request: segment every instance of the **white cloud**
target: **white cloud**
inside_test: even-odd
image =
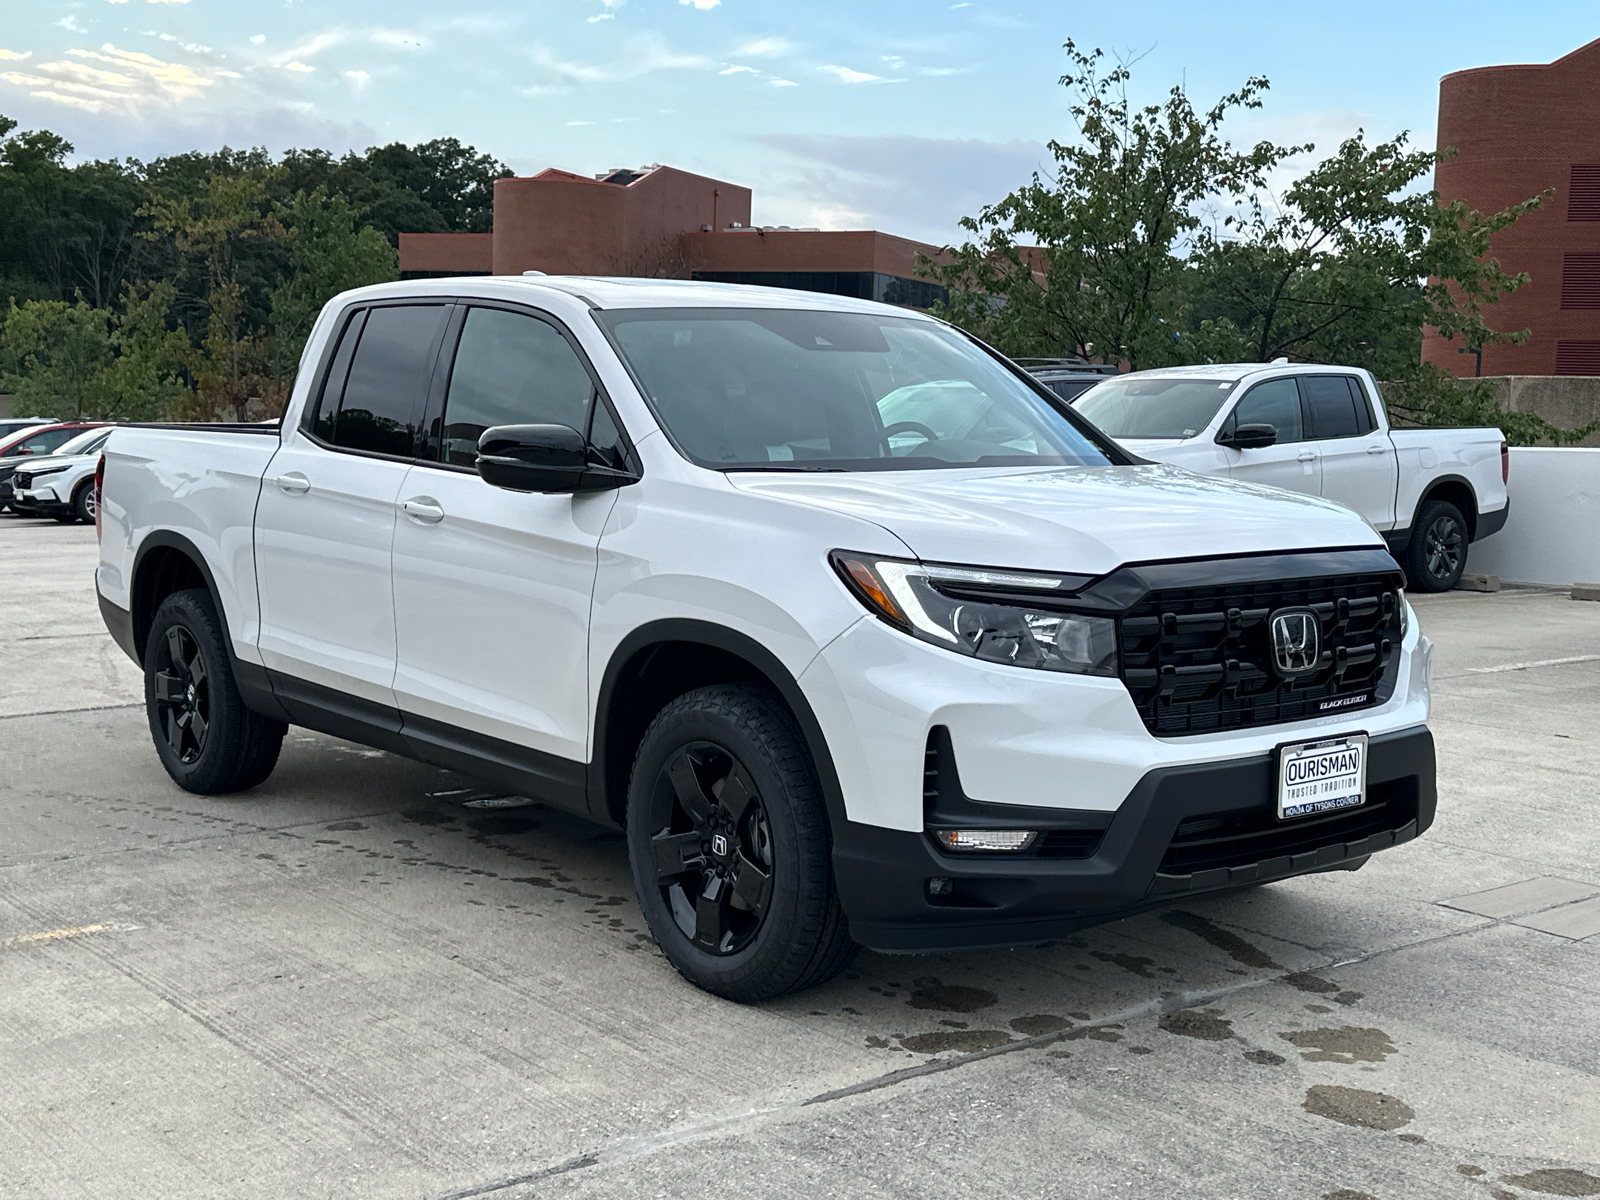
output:
[[[603,21],[614,20],[616,15],[612,12],[604,12],[586,18],[587,23],[593,24]]]
[[[839,65],[826,65],[817,69],[827,73],[832,74],[842,82],[852,84],[883,81],[881,76],[863,72]]]
[[[264,34],[259,33],[251,36],[248,40],[253,44],[260,45],[267,39]]]
[[[8,49],[0,48],[0,61],[21,61],[32,57],[33,51],[17,52]]]
[[[162,3],[187,4],[190,0],[147,0],[148,3],[155,4]]]
[[[283,64],[283,69],[289,71],[299,73],[309,73],[315,71],[315,67],[300,61],[296,60]]]
[[[769,57],[787,53],[798,48],[797,44],[785,38],[776,36],[766,36],[743,43],[731,53],[730,57],[742,58],[753,57]]]
[[[523,94],[533,96],[559,93],[583,85],[624,82],[666,70],[708,70],[719,66],[718,62],[705,56],[677,51],[653,34],[629,39],[617,58],[605,63],[584,63],[562,58],[549,46],[535,45],[527,53],[544,76],[519,89]]]
[[[719,6],[722,0],[679,0],[680,5],[691,6],[698,10],[707,11]]]
[[[769,81],[771,86],[776,87],[792,87],[799,86],[795,81],[779,78],[774,78]]]
[[[743,65],[731,65],[718,72],[718,75],[727,76],[745,73],[749,73],[753,74],[757,73],[754,68]]]
[[[949,77],[969,73],[977,69],[975,66],[965,66],[963,67],[933,67],[921,69],[918,73],[926,77]]]
[[[364,92],[371,83],[372,77],[368,72],[360,70],[345,70],[342,75],[350,82],[353,89],[359,93]]]
[[[69,15],[56,22],[56,25],[71,32],[81,33],[86,32],[85,28],[77,24],[74,15]]]
[[[591,126],[595,124],[595,121],[573,120],[565,122],[565,125],[569,127],[586,126]]]
[[[95,113],[118,111],[142,115],[153,109],[168,107],[196,97],[215,85],[217,72],[208,73],[181,63],[168,62],[142,52],[121,49],[107,42],[98,51],[73,48],[66,51],[67,58],[38,63],[33,73],[10,72],[0,76],[0,81],[31,88],[30,96]]]
[[[1034,170],[1050,171],[1054,162],[1044,145],[1019,140],[1006,142],[890,136],[875,137],[776,134],[759,137],[756,141],[787,156],[791,165],[755,180],[765,222],[806,226],[872,228],[937,244],[966,239],[957,222],[1028,182]]]

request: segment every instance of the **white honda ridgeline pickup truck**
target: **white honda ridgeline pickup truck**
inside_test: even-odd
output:
[[[1465,568],[1469,544],[1502,530],[1509,515],[1507,442],[1499,428],[1392,429],[1374,376],[1358,368],[1290,364],[1281,359],[1271,364],[1237,364],[1151,370],[1107,379],[1071,401],[1081,414],[1137,455],[1188,469],[1322,496],[1353,508],[1379,530],[1416,587],[1435,592],[1455,588]]]
[[[828,979],[859,945],[900,952],[1031,944],[1189,895],[1358,865],[1428,828],[1436,812],[1426,641],[1408,608],[1402,571],[1365,520],[1331,501],[1140,462],[1079,417],[1060,413],[1030,376],[956,329],[906,309],[790,291],[666,281],[502,277],[390,283],[337,296],[319,317],[281,427],[118,427],[102,462],[98,591],[108,628],[145,672],[149,725],[163,765],[183,789],[216,794],[264,782],[292,723],[467,773],[625,831],[638,900],[664,955],[694,984],[737,1000],[760,1000]]]

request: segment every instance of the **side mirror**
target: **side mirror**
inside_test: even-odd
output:
[[[515,491],[553,494],[603,490],[636,481],[636,474],[591,462],[587,442],[577,430],[564,425],[550,424],[497,426],[488,429],[479,437],[476,467],[481,479],[494,486]]]
[[[1270,447],[1277,442],[1277,432],[1275,427],[1269,424],[1240,424],[1231,434],[1226,433],[1220,434],[1216,440],[1218,444],[1241,450]]]
[[[586,443],[582,435],[568,426],[551,424],[498,426],[487,429],[479,438],[476,465],[479,475],[490,485],[516,491],[552,493],[575,492],[579,490],[586,464]]]

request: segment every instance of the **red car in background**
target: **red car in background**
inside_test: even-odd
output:
[[[76,421],[30,426],[0,438],[0,512],[4,512],[11,505],[13,497],[11,479],[17,467],[33,458],[53,453],[70,439],[89,428],[107,424],[103,422]]]

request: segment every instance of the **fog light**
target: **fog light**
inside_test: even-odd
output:
[[[952,889],[952,881],[947,877],[935,877],[929,879],[927,883],[927,891],[930,896],[939,896],[951,894]]]
[[[933,837],[945,848],[958,851],[1016,852],[1027,849],[1038,835],[1035,831],[936,830]]]

